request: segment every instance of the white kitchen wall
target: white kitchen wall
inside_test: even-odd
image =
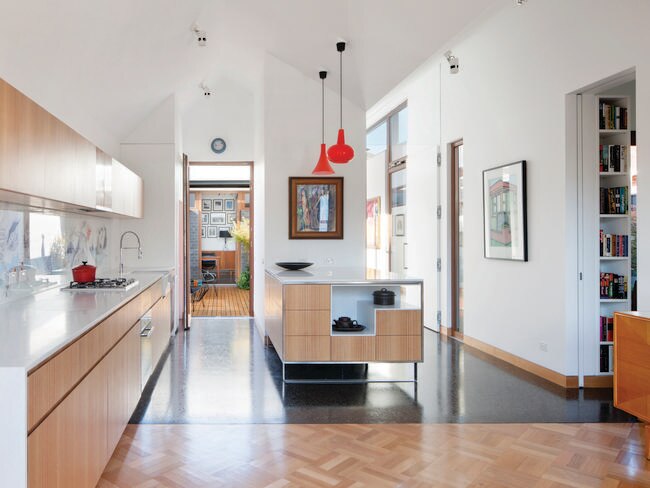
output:
[[[180,204],[182,181],[179,166],[180,150],[176,147],[178,136],[176,126],[177,122],[175,98],[171,95],[140,124],[121,146],[120,161],[144,179],[144,217],[140,219],[116,219],[118,232],[115,232],[114,246],[119,250],[119,236],[126,230],[133,230],[140,236],[143,252],[142,260],[138,260],[135,251],[125,251],[125,269],[145,268],[160,269],[176,268],[180,251],[180,227],[179,222],[181,209]],[[179,306],[180,294],[177,293],[175,311],[176,317]],[[181,278],[177,273],[176,280],[177,291]],[[129,245],[133,245],[133,237],[129,235]]]
[[[321,87],[318,81],[308,77],[273,56],[266,57],[264,106],[265,128],[265,194],[266,230],[265,257],[267,266],[277,261],[303,259],[313,262],[320,266],[327,265],[330,258],[333,266],[365,267],[365,211],[366,189],[365,112],[360,108],[344,100],[344,125],[347,143],[355,149],[355,158],[347,165],[333,165],[337,176],[344,176],[344,240],[289,240],[288,235],[288,177],[293,176],[310,176],[318,158],[321,139]],[[326,144],[334,144],[338,127],[338,94],[326,89]]]
[[[642,196],[650,193],[650,180],[642,176],[649,166],[644,159],[650,139],[650,60],[646,53],[650,38],[646,24],[650,14],[650,4],[641,0],[613,3],[602,0],[527,2],[522,8],[509,4],[447,45],[460,59],[460,73],[451,75],[440,51],[368,112],[368,124],[407,97],[409,106],[409,165],[423,172],[418,176],[409,171],[409,206],[423,206],[416,222],[423,229],[419,238],[409,235],[410,263],[418,262],[424,276],[430,268],[432,255],[423,255],[436,233],[422,217],[435,216],[433,203],[437,182],[432,169],[435,145],[440,141],[443,149],[442,202],[447,203],[448,143],[463,137],[465,145],[465,334],[566,375],[577,374],[576,274],[575,212],[576,190],[574,182],[565,176],[576,172],[565,160],[565,96],[570,92],[636,66],[639,173],[639,249],[650,239],[650,206]],[[529,263],[488,260],[483,257],[482,170],[522,159],[528,160]],[[448,204],[444,209],[442,301],[443,325],[450,325],[448,286]],[[639,303],[649,302],[650,289],[643,277],[650,274],[650,255],[639,254]],[[420,158],[412,154],[411,136],[420,127],[422,139]],[[414,213],[408,215],[407,228],[413,229]],[[433,311],[425,299],[425,318]],[[541,351],[540,342],[548,343],[548,352]],[[608,34],[603,36],[602,25],[608,25]],[[426,297],[430,297],[430,286],[425,286]]]
[[[190,161],[252,161],[254,152],[254,109],[253,105],[254,95],[241,84],[228,80],[221,80],[209,85],[213,95],[209,97],[201,96],[182,111],[183,139],[183,149]],[[227,147],[225,153],[217,154],[211,150],[210,143],[215,137],[221,137],[226,141]]]

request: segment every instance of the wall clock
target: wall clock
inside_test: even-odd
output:
[[[225,152],[227,146],[225,140],[222,138],[216,138],[212,140],[211,144],[211,148],[214,153],[219,154]]]

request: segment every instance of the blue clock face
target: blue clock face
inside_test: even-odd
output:
[[[211,144],[211,148],[214,153],[219,154],[225,152],[226,148],[226,143],[224,139],[220,138],[216,138],[212,140]]]

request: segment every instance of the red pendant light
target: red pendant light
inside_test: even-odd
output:
[[[327,152],[330,162],[338,164],[345,164],[354,158],[354,152],[353,148],[345,143],[345,135],[343,127],[342,102],[342,54],[345,49],[346,43],[344,42],[339,42],[335,45],[340,55],[340,126],[337,138],[337,143],[329,147]]]
[[[327,75],[327,71],[320,71],[319,76],[321,80],[322,90],[322,142],[320,148],[320,156],[318,161],[315,167],[312,172],[312,174],[317,175],[330,175],[335,173],[331,166],[327,157],[326,152],[326,146],[324,142],[324,80]]]

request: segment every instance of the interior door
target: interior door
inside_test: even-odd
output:
[[[183,156],[183,247],[183,261],[182,286],[184,291],[183,295],[184,301],[183,319],[185,331],[190,328],[191,314],[191,308],[190,263],[190,255],[189,251],[190,247],[189,204],[189,164],[187,155],[185,153]]]
[[[407,255],[407,248],[408,244],[407,240],[406,217],[407,208],[406,195],[406,163],[403,162],[390,169],[389,173],[390,207],[392,224],[390,254],[390,271],[401,277],[406,276],[408,268]]]

